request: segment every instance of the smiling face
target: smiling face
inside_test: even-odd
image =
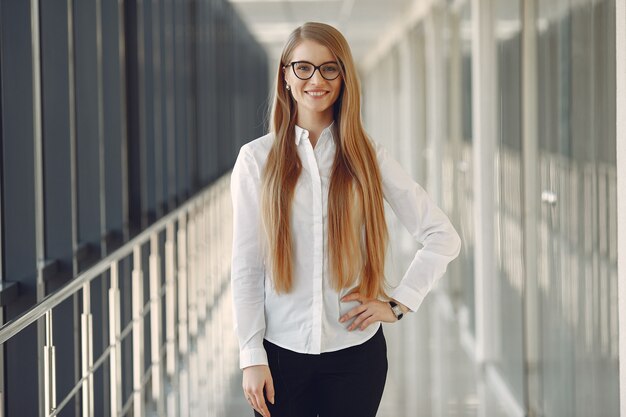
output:
[[[299,118],[303,117],[307,119],[333,119],[333,106],[340,94],[342,82],[342,75],[333,80],[327,80],[321,76],[320,70],[324,71],[325,76],[330,77],[328,68],[315,70],[312,77],[307,80],[302,80],[295,75],[292,66],[288,65],[284,70],[285,81],[290,87],[291,93],[297,104]],[[289,62],[306,61],[316,66],[326,63],[337,62],[330,50],[326,47],[314,41],[304,39],[293,51],[291,58]]]

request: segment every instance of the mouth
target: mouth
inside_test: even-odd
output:
[[[316,98],[322,97],[328,94],[329,93],[328,91],[318,90],[310,90],[312,91],[307,91],[305,92],[306,94]]]

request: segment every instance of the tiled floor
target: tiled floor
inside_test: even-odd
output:
[[[417,312],[398,323],[385,324],[384,330],[388,347],[389,370],[386,387],[378,414],[379,417],[508,417],[486,386],[481,375],[462,346],[459,335],[459,324],[443,296],[431,292]],[[232,383],[232,392],[226,408],[227,413],[224,417],[252,417],[253,413],[243,399],[241,392],[241,376],[239,372]]]

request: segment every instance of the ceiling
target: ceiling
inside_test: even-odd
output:
[[[266,49],[271,62],[277,62],[284,43],[293,29],[307,21],[315,21],[327,23],[339,29],[347,39],[357,64],[365,59],[371,50],[372,52],[389,31],[401,21],[416,0],[230,0],[257,39]]]

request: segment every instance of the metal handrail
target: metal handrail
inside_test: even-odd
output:
[[[85,285],[109,269],[111,264],[131,255],[133,248],[146,243],[152,234],[162,231],[166,225],[188,211],[193,205],[199,202],[212,187],[210,184],[188,200],[175,210],[156,221],[156,222],[84,272],[80,273],[73,279],[61,288],[49,295],[25,312],[0,327],[0,344],[5,343],[14,336],[27,327],[33,324],[47,312],[60,304],[70,296],[77,292]]]
[[[94,417],[94,374],[108,362],[110,375],[108,387],[111,417],[121,417],[132,409],[133,416],[145,416],[150,404],[159,416],[172,412],[172,406],[180,409],[180,415],[188,416],[203,415],[209,406],[224,408],[224,402],[211,402],[210,396],[227,389],[225,383],[237,367],[231,353],[223,353],[224,337],[230,333],[227,288],[230,260],[228,239],[231,213],[228,203],[228,173],[107,256],[19,316],[0,327],[0,346],[33,324],[37,324],[44,338],[36,349],[43,349],[39,372],[42,405],[39,410],[42,417],[54,417],[82,393],[82,417]],[[57,404],[56,381],[56,361],[52,319],[54,308],[82,290],[82,311],[78,328],[81,350],[79,377],[69,391],[64,393]],[[93,355],[93,317],[91,311],[91,282],[105,277],[110,276],[108,296],[102,296],[109,309],[108,324],[102,323],[104,331],[108,325],[108,344],[94,362]],[[121,311],[119,266],[127,257],[132,257],[132,273],[129,278],[131,301],[131,320],[121,329],[120,315]],[[123,340],[130,340],[132,348],[132,367],[123,372],[121,366]],[[230,362],[230,366],[213,368],[210,361],[221,356],[223,365]],[[208,386],[206,372],[220,376],[212,380],[225,382]],[[149,245],[148,266],[143,266],[143,248]],[[122,378],[128,382],[131,392],[122,394]],[[220,336],[220,345],[208,345],[217,332]],[[145,366],[144,359],[149,353],[152,363]],[[166,236],[164,244],[159,243],[161,232]],[[146,303],[143,295],[147,290],[150,294]],[[173,390],[164,391],[166,381]],[[143,345],[149,336],[149,350]],[[206,314],[216,306],[216,314]],[[237,345],[233,338],[230,348]],[[1,403],[0,416],[4,415]],[[145,325],[149,315],[150,325]]]

